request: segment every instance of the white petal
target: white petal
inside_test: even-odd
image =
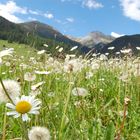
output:
[[[33,114],[39,114],[39,111],[33,110],[32,110],[28,113]]]
[[[13,109],[15,109],[15,106],[13,104],[9,103],[8,104],[7,102],[6,107]]]
[[[12,112],[7,112],[8,117],[9,116],[13,115],[17,115],[18,113],[15,111],[10,111]]]
[[[14,115],[14,118],[16,118],[20,117],[21,114],[17,113],[18,114]]]
[[[21,99],[18,97],[16,97],[15,101],[14,99],[14,104],[17,104]]]
[[[24,95],[22,95],[21,98],[21,100],[26,100],[26,96]]]
[[[28,115],[25,113],[26,114],[22,114],[22,120],[24,121],[28,121],[29,119]]]
[[[37,107],[33,107],[31,110],[31,111],[38,110],[42,107],[39,106]]]
[[[34,107],[36,108],[32,108],[29,113],[33,111],[37,111],[41,108],[39,107]]]
[[[32,105],[32,101],[33,103],[35,99],[35,96],[29,96],[28,102],[29,101]]]
[[[41,101],[37,100],[39,101],[37,101],[33,103],[32,104],[33,108],[36,107],[41,104]]]
[[[30,103],[31,101],[31,105],[32,104],[40,99],[37,99],[31,98]]]

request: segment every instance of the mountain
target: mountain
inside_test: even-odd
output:
[[[97,44],[99,43],[103,43],[106,44],[112,42],[115,38],[111,36],[103,34],[102,32],[95,31],[90,33],[87,35],[88,36],[78,38],[70,37],[69,35],[69,38],[78,42],[85,46],[89,47],[90,48],[91,48]]]
[[[137,35],[127,35],[117,38],[113,41],[107,44],[100,43],[95,45],[93,49],[93,52],[105,54],[106,53],[116,54],[114,53],[119,52],[124,49],[131,49],[133,54],[135,54],[139,53],[139,52],[136,47],[139,47],[140,45],[140,34],[135,34]],[[112,47],[115,49],[110,49]]]
[[[11,22],[0,16],[0,39],[7,40],[9,41],[7,42],[15,42],[27,44],[39,50],[44,49],[51,53],[55,55],[59,54],[56,50],[56,46],[64,47],[62,48],[64,49],[63,53],[70,53],[70,49],[75,46],[78,46],[78,49],[73,53],[80,54],[85,54],[89,52],[94,53],[100,53],[104,54],[110,52],[108,53],[114,54],[125,48],[127,48],[131,49],[135,54],[139,53],[136,47],[140,46],[140,34],[132,35],[127,35],[117,38],[116,39],[110,36],[104,34],[100,32],[92,32],[87,35],[87,36],[79,38],[72,37],[63,35],[58,31],[52,27],[46,24],[42,23],[38,21],[24,22],[26,23],[16,24]],[[43,44],[48,44],[49,47],[46,48]],[[113,50],[108,49],[111,47],[115,47],[114,48]]]
[[[36,34],[41,37],[44,38],[54,39],[55,41],[62,42],[69,44],[75,46],[73,45],[81,46],[81,44],[68,38],[69,37],[65,36],[58,31],[52,27],[46,24],[42,23],[38,21],[33,21],[29,22],[21,23],[20,25],[25,28],[28,32]]]
[[[52,27],[46,24],[38,22],[39,21],[24,22],[26,23],[16,24],[11,22],[2,17],[0,17],[0,39],[8,40],[10,42],[16,41],[14,42],[29,44],[29,45],[34,47],[39,50],[42,49],[46,49],[52,52],[53,54],[55,51],[55,47],[59,45],[60,46],[64,48],[64,52],[69,52],[72,47],[74,46],[78,46],[77,54],[78,53],[86,53],[84,52],[83,52],[83,48],[85,51],[86,46],[84,46],[78,42],[72,40],[62,34],[58,31],[56,30]],[[43,47],[43,44],[46,43],[51,47],[47,48]],[[88,49],[88,48],[86,49],[87,51]]]
[[[0,16],[0,38],[6,40],[10,39],[8,40],[10,41],[13,37],[14,39],[14,41],[19,41],[20,40],[22,36],[26,35],[26,33],[22,28],[20,25],[13,23]]]

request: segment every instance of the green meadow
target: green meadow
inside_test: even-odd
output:
[[[0,51],[10,48],[14,48],[13,53],[9,56],[3,56],[0,65],[0,71],[1,83],[8,79],[16,81],[20,86],[20,98],[22,95],[29,96],[34,96],[41,101],[41,103],[38,114],[29,114],[27,113],[30,120],[24,122],[21,117],[22,113],[17,118],[7,115],[7,112],[12,111],[5,105],[8,103],[13,103],[9,100],[5,102],[0,96],[0,139],[3,140],[27,140],[30,129],[34,126],[46,127],[50,132],[50,140],[140,140],[140,57],[130,57],[126,53],[124,58],[113,58],[107,59],[107,57],[102,55],[99,57],[94,56],[89,58],[80,56],[79,57],[66,55],[64,60],[55,58],[49,54],[41,52],[39,53],[35,49],[25,45],[13,43],[10,43],[0,40]],[[3,92],[3,86],[0,86],[0,95],[7,93]],[[35,84],[42,82],[39,86]],[[5,88],[8,94],[8,88]],[[57,53],[58,49],[55,50]]]

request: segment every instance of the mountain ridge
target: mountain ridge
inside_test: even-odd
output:
[[[65,52],[69,52],[70,49],[74,46],[78,46],[77,54],[78,53],[85,53],[82,51],[83,47],[85,48],[87,46],[83,46],[83,45],[78,42],[72,40],[62,34],[58,31],[56,30],[52,27],[46,24],[42,23],[38,21],[25,22],[25,23],[18,24],[11,22],[4,18],[0,16],[0,38],[6,40],[7,40],[10,42],[15,41],[15,42],[28,44],[40,50],[41,49],[46,49],[43,45],[44,43],[48,43],[48,46],[51,46],[49,51],[51,50],[52,54],[55,50],[55,46],[59,46],[63,47]]]
[[[87,46],[87,47],[91,48],[95,45],[102,42],[103,43],[108,43],[112,42],[115,38],[109,35],[105,35],[104,33],[97,31],[93,31],[91,32],[85,36],[83,37],[76,37],[78,38],[70,37],[70,38],[82,44],[83,45]]]
[[[64,51],[64,53],[73,53],[73,52],[70,51],[72,47],[77,46],[78,46],[78,50],[77,48],[74,53],[81,54],[85,54],[89,52],[95,53],[99,53],[103,54],[108,53],[110,52],[109,47],[115,47],[113,48],[115,49],[111,50],[111,54],[118,52],[123,49],[126,48],[131,48],[134,53],[137,53],[136,47],[140,46],[140,34],[130,35],[125,35],[116,39],[110,36],[103,34],[102,32],[96,31],[90,33],[86,36],[82,38],[79,38],[80,40],[77,38],[64,35],[57,30],[55,29],[51,26],[44,23],[42,23],[38,21],[34,21],[22,23],[19,24],[13,23],[4,18],[0,16],[0,39],[9,40],[7,41],[12,42],[14,41],[20,43],[24,43],[34,47],[39,50],[44,49],[52,53],[53,55],[56,51],[56,46],[58,46],[63,47]],[[49,47],[46,48],[46,47],[42,45],[45,44],[47,43]]]

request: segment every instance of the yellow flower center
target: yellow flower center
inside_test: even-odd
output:
[[[17,103],[16,106],[16,111],[19,113],[24,114],[30,111],[31,107],[32,107],[30,103],[26,101],[21,101]]]

